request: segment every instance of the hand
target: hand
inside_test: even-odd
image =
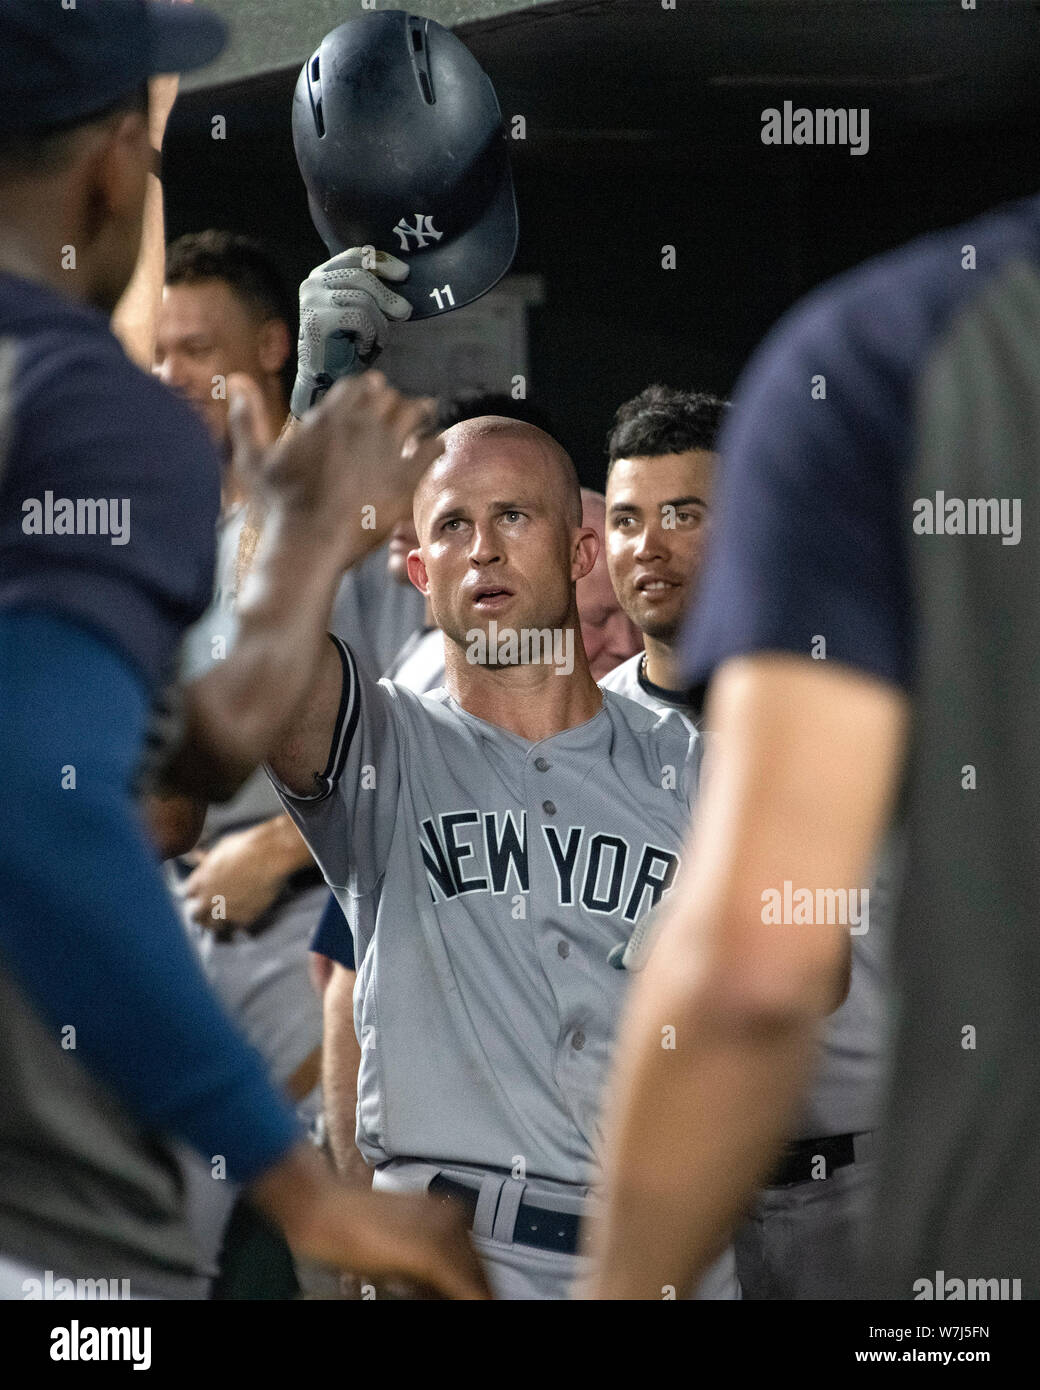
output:
[[[223,836],[214,847],[203,855],[198,865],[178,889],[191,920],[203,926],[218,929],[230,926],[250,927],[276,900],[290,873],[271,852],[265,824]],[[224,899],[224,918],[213,918],[213,899],[219,896]]]
[[[405,1279],[408,1287],[435,1296],[463,1299],[487,1299],[490,1295],[484,1271],[468,1233],[466,1214],[460,1206],[436,1201],[424,1195],[350,1191],[330,1175],[323,1160],[309,1144],[301,1143],[250,1188],[255,1199],[282,1227],[291,1246],[302,1255],[342,1269],[364,1269],[375,1279]]]
[[[291,411],[299,419],[337,378],[350,373],[357,363],[369,367],[385,345],[392,321],[405,321],[412,313],[411,305],[382,281],[403,282],[410,268],[394,256],[366,247],[347,250],[317,267],[300,286],[300,323],[297,378],[292,395]]]
[[[315,537],[322,537],[345,566],[382,543],[408,511],[416,483],[444,447],[436,437],[418,437],[418,431],[429,425],[435,403],[430,399],[411,399],[391,388],[379,372],[371,372],[337,382],[326,397],[272,447],[264,450],[260,442],[263,419],[260,391],[246,378],[229,378],[229,420],[236,470],[262,503],[278,502]]]
[[[467,1219],[461,1207],[449,1206],[422,1195],[375,1192],[365,1192],[354,1199],[363,1204],[364,1218],[353,1220],[352,1246],[365,1245],[365,1255],[350,1264],[365,1271],[364,1275],[343,1274],[341,1285],[345,1297],[363,1297],[365,1284],[375,1287],[377,1297],[398,1299],[440,1297],[473,1299],[489,1297],[484,1271],[469,1236]]]

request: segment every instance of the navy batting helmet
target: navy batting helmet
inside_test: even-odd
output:
[[[300,74],[293,105],[294,146],[315,226],[333,256],[350,247],[366,245],[397,255],[411,266],[407,282],[394,288],[412,304],[415,320],[470,303],[495,285],[511,266],[517,243],[517,211],[500,109],[491,81],[465,46],[437,22],[400,11],[362,13],[330,32]]]

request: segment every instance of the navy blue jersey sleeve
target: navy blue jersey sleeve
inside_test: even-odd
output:
[[[10,815],[0,842],[0,961],[18,982],[41,1019],[56,1031],[73,1024],[77,1041],[69,1065],[82,1062],[144,1129],[179,1136],[207,1156],[223,1154],[232,1177],[247,1182],[283,1157],[298,1135],[293,1114],[273,1089],[262,1061],[233,1027],[212,992],[173,908],[131,797],[130,779],[148,707],[141,677],[119,652],[76,623],[27,610],[0,614],[0,688],[5,693],[0,742],[5,797],[18,813]]]
[[[88,624],[130,658],[153,690],[166,673],[170,655],[183,629],[203,612],[211,596],[220,482],[219,464],[207,431],[188,406],[129,361],[105,326],[82,312],[64,309],[60,322],[35,321],[26,329],[0,327],[0,339],[14,346],[16,373],[2,404],[4,456],[0,463],[0,609],[30,605]]]
[[[328,957],[348,969],[356,971],[356,961],[353,940],[348,922],[335,896],[330,894],[310,945],[311,951]]]
[[[905,344],[921,335],[923,325],[897,297],[898,278],[880,264],[863,277],[845,277],[808,298],[774,330],[754,356],[735,392],[734,408],[720,438],[721,476],[717,514],[699,595],[680,640],[684,676],[690,684],[702,681],[727,658],[762,651],[784,652],[847,663],[902,687],[911,680],[911,616],[905,544],[910,521],[904,498],[911,390],[903,359]]]

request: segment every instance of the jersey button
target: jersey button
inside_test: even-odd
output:
[[[574,1032],[571,1039],[572,1048],[579,1051],[583,1049],[585,1045],[586,1039],[584,1032],[579,1029]]]
[[[536,769],[542,772],[548,771],[551,765],[545,757],[539,757],[535,759],[534,765]]]
[[[555,815],[557,809],[555,804],[551,800],[547,800],[542,803],[542,808],[545,813],[549,815]]]
[[[559,940],[557,947],[558,955],[563,959],[569,958],[570,950],[570,944],[565,940]]]

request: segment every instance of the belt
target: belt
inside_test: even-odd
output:
[[[573,1255],[582,1251],[590,1239],[586,1222],[583,1230],[581,1217],[576,1214],[554,1211],[521,1201],[518,1206],[511,1239],[513,1243]],[[460,1202],[467,1212],[471,1225],[475,1215],[479,1198],[479,1189],[439,1174],[431,1180],[428,1189],[429,1193]]]
[[[838,1135],[798,1141],[787,1146],[776,1168],[765,1185],[770,1188],[790,1186],[801,1182],[826,1180],[839,1168],[867,1159],[872,1144],[873,1131],[863,1133]],[[820,1172],[820,1158],[824,1160],[822,1172]]]

